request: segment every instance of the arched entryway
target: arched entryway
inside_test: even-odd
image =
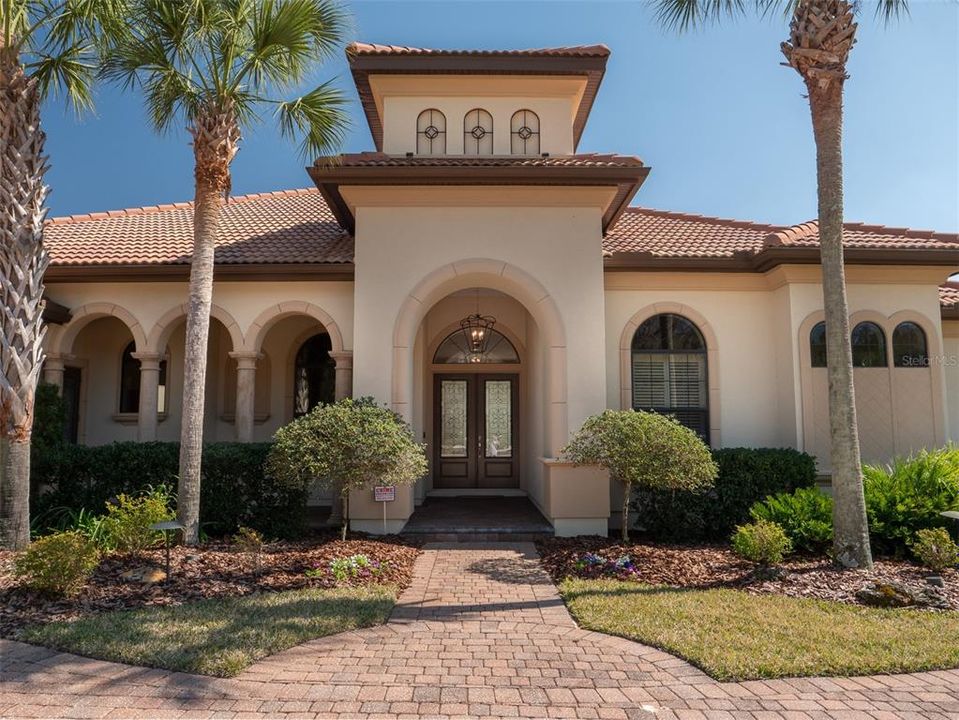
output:
[[[520,380],[523,368],[519,351],[520,341],[517,333],[505,324],[510,319],[524,331],[527,324],[526,311],[509,297],[494,291],[476,289],[454,293],[438,303],[427,316],[424,330],[425,358],[430,363],[427,382],[431,384],[431,404],[432,489],[437,490],[462,489],[520,489],[522,446],[520,416],[522,406]],[[464,312],[459,320],[444,326],[446,319]],[[469,304],[475,300],[476,312],[469,312]]]

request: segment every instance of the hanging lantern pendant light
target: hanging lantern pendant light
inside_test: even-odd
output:
[[[460,325],[465,341],[470,362],[481,362],[488,351],[494,325],[496,321],[494,317],[475,313],[460,321]]]

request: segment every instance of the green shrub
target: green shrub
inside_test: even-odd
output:
[[[49,535],[34,542],[21,554],[15,560],[14,573],[33,589],[42,592],[59,595],[67,595],[77,592],[88,579],[98,564],[99,552],[95,544],[81,533],[76,530]]]
[[[831,543],[833,534],[832,521],[833,502],[831,497],[815,487],[796,489],[793,493],[779,493],[753,505],[750,511],[750,516],[757,521],[761,520],[775,523],[781,527],[791,542],[795,550],[818,553],[826,550]]]
[[[269,474],[283,487],[305,491],[314,482],[339,492],[344,501],[345,510],[342,536],[345,540],[349,518],[349,491],[381,485],[411,485],[429,470],[424,447],[416,441],[408,424],[395,412],[379,405],[371,398],[348,398],[329,405],[320,404],[308,413],[278,430],[268,461]]]
[[[103,522],[107,546],[121,553],[138,554],[156,544],[163,539],[161,532],[150,528],[153,524],[174,519],[175,515],[171,507],[172,497],[168,488],[162,485],[155,488],[150,487],[136,497],[120,493],[115,502],[107,504],[107,514]]]
[[[955,567],[959,562],[959,546],[953,541],[945,527],[919,530],[911,544],[911,549],[918,560],[925,566],[936,572],[940,572],[945,569]]]
[[[789,448],[726,448],[712,451],[719,470],[713,487],[702,492],[639,489],[635,494],[634,506],[638,512],[641,530],[652,539],[677,542],[722,542],[727,540],[735,527],[750,520],[750,508],[757,502],[777,493],[788,493],[798,488],[814,486],[816,481],[815,459],[808,454]]]
[[[622,411],[608,410],[588,418],[562,451],[564,456],[575,464],[595,464],[607,469],[611,478],[624,488],[624,502],[622,512],[622,540],[628,540],[629,522],[628,512],[633,488],[663,491],[694,491],[711,486],[716,477],[717,469],[709,450],[697,434],[674,419],[657,413],[630,410]]]
[[[735,553],[748,560],[766,566],[778,564],[792,551],[792,544],[783,529],[775,523],[764,520],[759,520],[750,524],[738,526],[732,537],[732,545]]]
[[[121,494],[136,495],[149,486],[167,485],[175,487],[178,470],[179,444],[158,442],[144,443],[125,442],[102,446],[63,445],[50,460],[31,469],[37,483],[46,488],[35,505],[35,525],[42,530],[52,527],[69,527],[70,515],[81,510],[98,511],[107,503]],[[307,490],[278,484],[264,475],[264,464],[271,447],[270,443],[211,443],[203,446],[200,517],[204,532],[214,536],[229,536],[241,526],[248,526],[272,537],[294,538],[305,529]]]
[[[265,542],[262,534],[257,531],[247,527],[240,527],[232,539],[233,545],[242,553],[249,555],[252,559],[253,571],[258,574],[261,568],[262,552]]]
[[[864,490],[873,551],[879,554],[905,555],[909,543],[919,530],[940,527],[943,521],[940,513],[947,510],[959,510],[959,447],[951,445],[937,451],[922,451],[908,458],[895,460],[891,466],[884,467],[868,465],[864,467]]]

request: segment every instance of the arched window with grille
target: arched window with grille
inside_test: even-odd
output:
[[[511,153],[521,155],[540,155],[540,122],[537,114],[530,110],[522,109],[514,113],[511,119]]]
[[[653,411],[674,416],[684,425],[696,431],[704,440],[709,441],[709,425],[707,347],[702,333],[694,323],[681,315],[667,313],[653,316],[643,322],[633,335],[631,351],[632,406],[634,410]]]
[[[136,349],[135,343],[131,341],[124,349],[121,359],[119,406],[119,413],[137,413],[139,409],[140,379],[140,362],[133,355]],[[166,359],[159,362],[159,372],[157,402],[157,413],[166,413],[167,365]]]
[[[468,111],[464,117],[464,155],[493,155],[493,116],[487,111],[479,108]]]
[[[416,151],[418,155],[445,155],[447,150],[446,117],[442,112],[434,108],[430,108],[421,112],[417,118],[416,131]]]
[[[879,325],[873,322],[865,321],[857,324],[853,329],[851,335],[853,366],[857,368],[882,367],[887,367],[887,360],[885,334]]]
[[[922,328],[915,322],[906,321],[901,323],[894,329],[892,338],[894,367],[928,367],[929,363],[926,334]]]
[[[335,386],[335,364],[329,354],[332,349],[331,338],[326,332],[313,335],[301,345],[296,355],[294,373],[294,417],[299,417],[306,414],[319,403],[331,404],[334,400]]]
[[[812,328],[809,339],[810,347],[811,366],[815,368],[823,368],[827,367],[826,337],[826,329],[825,322],[820,321]]]

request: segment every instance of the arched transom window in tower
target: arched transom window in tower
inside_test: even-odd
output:
[[[416,153],[420,155],[445,155],[447,150],[446,116],[440,111],[433,108],[421,111],[417,119]]]
[[[493,155],[493,117],[487,110],[477,108],[469,111],[464,117],[464,154],[471,155]]]
[[[540,124],[538,115],[530,110],[522,109],[513,114],[511,121],[511,153],[522,155],[540,155]]]

